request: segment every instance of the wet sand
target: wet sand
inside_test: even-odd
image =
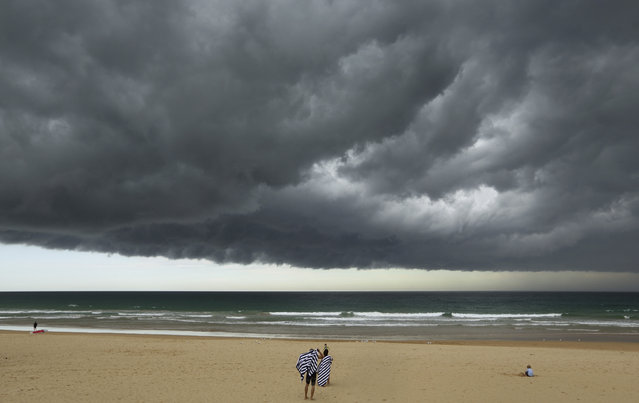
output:
[[[0,402],[19,402],[43,400],[50,402],[124,401],[129,402],[295,402],[304,400],[304,388],[294,367],[298,356],[312,347],[322,347],[326,340],[299,340],[128,335],[47,333],[35,336],[25,332],[0,332]],[[315,400],[337,402],[407,402],[426,401],[449,402],[540,402],[570,401],[591,402],[635,402],[639,394],[639,383],[636,379],[639,368],[639,343],[543,342],[513,341],[505,342],[485,341],[393,342],[327,341],[334,360],[330,387],[316,387]],[[530,363],[537,376],[530,378],[518,376]]]

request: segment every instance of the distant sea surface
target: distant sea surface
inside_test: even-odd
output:
[[[639,342],[639,293],[563,292],[23,292],[0,292],[0,330],[30,331],[35,320],[39,329],[55,332],[169,334],[173,335],[374,340],[481,340],[616,341]]]

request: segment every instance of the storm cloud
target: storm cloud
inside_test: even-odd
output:
[[[381,267],[476,270],[568,270],[639,271],[639,23],[639,8],[634,1],[401,1],[216,1],[5,1],[0,14],[0,242],[131,255],[210,259],[219,262],[265,262],[314,268]]]

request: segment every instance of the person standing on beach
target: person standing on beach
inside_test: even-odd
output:
[[[326,343],[324,347],[323,357],[320,363],[318,370],[317,384],[320,386],[328,386],[330,383],[330,376],[331,368],[333,360],[332,356],[329,355],[329,351]]]
[[[296,367],[301,376],[301,380],[304,381],[304,375],[306,375],[305,395],[305,399],[308,399],[308,388],[309,384],[312,384],[311,393],[311,400],[313,400],[318,366],[318,359],[322,359],[323,355],[319,349],[310,349],[309,352],[300,355],[297,362]]]
[[[34,321],[33,327],[33,331],[35,332],[37,328],[37,321]]]

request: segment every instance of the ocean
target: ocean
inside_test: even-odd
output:
[[[114,333],[241,337],[376,340],[480,340],[616,341],[639,342],[639,293],[575,292],[5,292],[0,294],[0,330],[30,331],[35,320],[39,328],[51,332]]]

